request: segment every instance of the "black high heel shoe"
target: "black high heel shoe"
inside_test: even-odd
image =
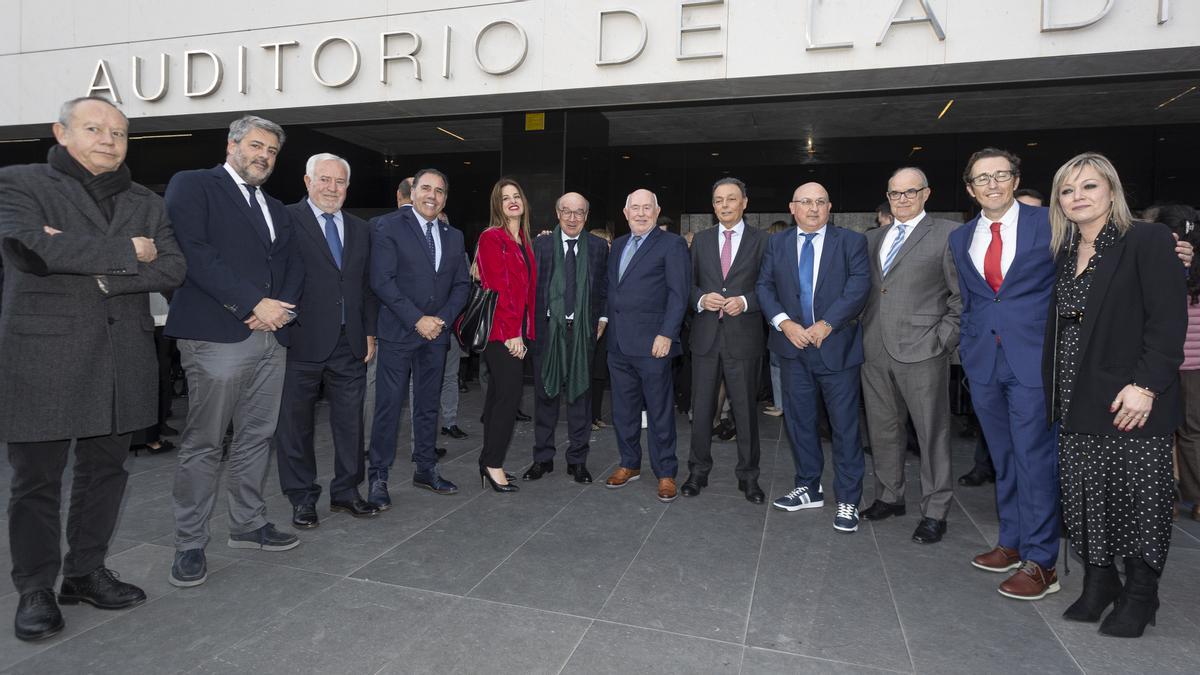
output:
[[[510,480],[508,484],[498,484],[492,478],[486,467],[480,466],[481,487],[486,487],[490,486],[495,492],[508,493],[519,491],[519,487],[511,481],[506,473],[506,480]]]

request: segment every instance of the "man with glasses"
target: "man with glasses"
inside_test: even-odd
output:
[[[559,197],[556,206],[558,224],[551,233],[537,237],[533,245],[538,273],[535,307],[536,326],[533,353],[535,404],[535,433],[532,464],[522,477],[526,480],[535,480],[552,471],[555,452],[555,432],[561,404],[565,402],[567,407],[569,444],[565,454],[568,474],[578,483],[592,483],[592,478],[586,466],[591,428],[591,365],[597,341],[605,329],[608,245],[604,240],[584,231],[589,209],[588,201],[578,193],[571,192]]]
[[[958,224],[928,216],[924,207],[931,193],[926,176],[919,168],[899,168],[888,181],[886,194],[894,220],[891,225],[867,232],[872,287],[863,316],[864,363],[861,374],[875,479],[875,502],[861,514],[866,520],[880,520],[905,513],[905,457],[907,442],[905,419],[911,415],[920,447],[921,518],[912,539],[921,544],[941,541],[953,493],[951,469],[949,379],[950,354],[957,344],[961,306],[958,278],[946,241]]]
[[[863,362],[862,334],[858,319],[870,291],[870,269],[864,235],[837,227],[828,221],[832,207],[826,189],[817,183],[808,183],[795,189],[789,208],[798,226],[769,238],[756,288],[759,304],[772,327],[767,344],[780,359],[785,411],[784,419],[796,468],[795,489],[773,502],[776,508],[792,511],[822,507],[821,475],[824,463],[817,425],[817,391],[823,396],[830,418],[837,507],[833,526],[839,531],[854,532],[858,524],[857,506],[861,498],[864,463],[859,434],[860,367]]]

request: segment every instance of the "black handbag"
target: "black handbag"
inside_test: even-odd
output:
[[[473,279],[471,292],[466,307],[453,324],[453,330],[461,348],[468,353],[483,353],[492,329],[494,313],[498,296],[497,291],[484,287],[479,279]],[[478,267],[478,248],[477,246],[475,260]]]

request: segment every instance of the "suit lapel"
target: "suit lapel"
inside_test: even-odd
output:
[[[50,174],[59,190],[65,197],[64,201],[69,203],[82,214],[96,227],[107,234],[110,225],[105,219],[98,206],[78,181],[57,175],[51,170]]]
[[[658,228],[653,228],[644,238],[634,253],[632,258],[626,268],[625,273],[619,280],[618,286],[623,282],[625,277],[628,277],[633,269],[646,255],[646,251],[657,243],[660,238],[660,234],[654,231]],[[633,239],[631,235],[626,243],[626,247],[633,244]],[[624,247],[621,254],[624,255]],[[618,265],[618,274],[619,272],[619,263]]]
[[[989,294],[991,290],[971,259],[970,252],[973,242],[974,235],[979,221],[979,216],[965,224],[967,228],[962,239],[962,243],[959,249],[959,258],[963,263],[966,269],[963,273],[968,282],[981,287],[980,294]]]
[[[1085,354],[1094,328],[1097,315],[1112,281],[1126,246],[1123,236],[1119,241],[1104,251],[1102,256],[1096,267],[1088,294],[1080,329],[1080,354]],[[1067,265],[1072,265],[1074,261],[1067,261]]]
[[[1037,238],[1037,225],[1032,217],[1028,217],[1024,209],[1020,209],[1018,217],[1016,250],[1014,257],[1007,274],[1005,274],[1001,284],[1001,291],[1013,275],[1031,259],[1031,253],[1035,246]]]
[[[831,269],[830,263],[836,256],[840,255],[841,237],[837,227],[831,224],[826,226],[826,238],[821,255],[819,275],[814,290],[813,306],[815,312],[816,306],[816,300],[825,284]]]
[[[424,252],[424,256],[431,268],[436,272],[436,265],[432,254],[429,249],[428,244],[423,227],[417,217],[415,212],[411,212],[409,231],[416,237],[418,248]]]
[[[896,258],[893,260],[892,267],[897,266],[908,253],[919,244],[920,240],[927,234],[930,228],[925,224],[930,220],[930,216],[926,215],[924,219],[910,228],[905,240],[901,245],[901,249],[897,253]],[[878,254],[874,257],[878,262]],[[894,223],[891,227],[895,227]]]
[[[323,251],[324,257],[329,264],[336,268],[336,262],[333,258],[321,224],[305,199],[300,203],[304,211],[300,218],[303,230],[319,244],[318,248]],[[350,228],[344,225],[345,239],[343,250],[349,249]],[[342,258],[345,259],[345,253]]]
[[[133,217],[138,205],[138,201],[127,190],[116,195],[114,201],[114,214],[111,222],[106,226],[106,234],[113,235],[120,231],[124,223],[136,222]],[[149,225],[149,223],[140,223],[139,221],[138,225]]]
[[[222,166],[218,166],[212,170],[212,176],[229,199],[233,202],[237,213],[241,214],[245,226],[250,228],[256,235],[265,247],[270,248],[271,241],[265,239],[254,222],[247,197],[239,186]]]
[[[754,236],[751,232],[757,232],[747,224],[743,224],[742,238],[737,248],[737,255],[733,258],[728,275],[724,278],[729,279],[734,277],[746,263],[744,261],[752,256],[752,248],[754,244]],[[720,250],[722,243],[720,240],[724,235],[719,235],[717,253],[718,271],[720,268]],[[718,226],[718,234],[723,227]]]

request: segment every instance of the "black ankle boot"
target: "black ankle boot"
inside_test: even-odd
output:
[[[1122,588],[1118,574],[1113,564],[1102,566],[1090,564],[1085,565],[1082,595],[1063,613],[1063,617],[1069,620],[1093,623],[1099,621],[1103,613],[1120,595]]]
[[[1159,577],[1159,573],[1140,559],[1125,559],[1126,579],[1124,588],[1116,603],[1116,607],[1104,620],[1099,630],[1101,634],[1118,637],[1141,637],[1147,624],[1154,625],[1159,602],[1157,595]]]

